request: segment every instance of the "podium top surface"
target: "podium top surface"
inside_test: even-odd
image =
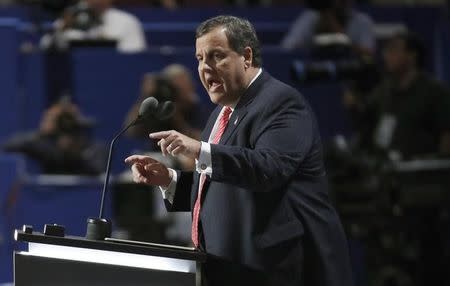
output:
[[[45,235],[39,232],[27,233],[21,230],[16,230],[14,236],[15,240],[19,242],[33,243],[37,243],[50,245],[63,246],[91,249],[117,252],[138,254],[156,256],[202,262],[206,261],[206,253],[200,251],[187,248],[168,245],[164,245],[148,243],[122,240],[118,241],[96,240],[90,240],[83,237],[71,236],[58,237],[58,236]]]

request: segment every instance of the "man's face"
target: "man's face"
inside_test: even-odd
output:
[[[198,61],[198,70],[200,79],[210,97],[212,102],[216,104],[227,105],[235,103],[246,88],[245,65],[245,60],[244,56],[239,54],[230,48],[224,27],[219,27],[200,37],[196,41],[196,57]]]
[[[398,38],[390,39],[386,44],[384,48],[383,53],[384,64],[387,72],[395,74],[404,72],[408,68],[410,59],[410,55],[406,49],[405,44],[403,40]]]

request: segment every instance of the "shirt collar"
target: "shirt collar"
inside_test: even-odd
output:
[[[254,77],[250,82],[247,88],[248,89],[253,83],[261,74],[262,72],[262,68],[259,68],[258,72],[257,73]],[[232,112],[233,112],[238,102],[238,101],[234,103],[229,106],[231,108]]]
[[[257,73],[253,79],[252,79],[247,88],[249,88],[252,84],[259,76],[262,72],[262,68],[259,68],[259,69]]]

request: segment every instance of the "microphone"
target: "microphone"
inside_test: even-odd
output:
[[[110,173],[112,157],[115,142],[121,135],[131,127],[145,122],[146,120],[155,119],[165,120],[171,117],[175,110],[174,105],[171,101],[166,101],[160,105],[156,98],[152,97],[148,97],[142,102],[136,119],[134,120],[120,131],[112,140],[110,144],[105,176],[101,199],[100,210],[98,218],[88,218],[87,223],[86,239],[102,240],[106,237],[111,237],[111,222],[104,218],[103,217],[103,213],[105,196],[109,182]]]
[[[166,120],[173,116],[173,115],[175,111],[175,107],[172,101],[165,101],[161,106],[158,111],[156,117],[160,120]]]
[[[138,115],[136,119],[128,126],[125,128],[127,129],[130,127],[140,123],[154,116],[159,110],[158,105],[159,107],[159,103],[157,99],[153,97],[148,97],[142,102],[138,112]]]

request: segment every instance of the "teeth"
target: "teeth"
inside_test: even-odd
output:
[[[212,87],[216,87],[220,85],[218,82],[214,82],[209,86]]]
[[[222,83],[219,80],[209,79],[208,78],[207,83],[208,87],[211,88],[215,87],[220,85]]]
[[[216,85],[218,83],[216,81],[212,80],[208,80],[208,85],[210,88]]]

